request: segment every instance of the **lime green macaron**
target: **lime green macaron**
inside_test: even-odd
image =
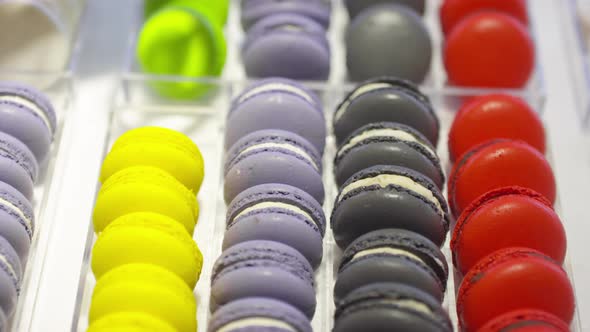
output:
[[[229,11],[229,0],[145,0],[144,11],[145,17],[148,18],[159,10],[166,6],[182,5],[207,13],[210,18],[219,25],[223,25],[226,23]]]

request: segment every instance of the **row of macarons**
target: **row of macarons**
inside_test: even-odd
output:
[[[193,237],[199,214],[197,196],[204,178],[204,162],[198,147],[190,138],[179,132],[160,127],[143,127],[128,131],[118,138],[105,158],[101,170],[100,181],[102,185],[98,193],[93,215],[94,227],[97,237],[92,249],[91,268],[97,281],[91,300],[89,315],[89,331],[107,331],[142,326],[160,331],[194,332],[197,327],[197,306],[193,291],[200,276],[203,263],[203,257]]]
[[[9,82],[1,82],[0,87],[0,257],[0,331],[7,329],[7,321],[15,311],[22,284],[23,277],[35,231],[35,217],[32,204],[34,188],[37,183],[40,170],[45,163],[56,131],[56,115],[51,102],[45,94],[31,87]]]

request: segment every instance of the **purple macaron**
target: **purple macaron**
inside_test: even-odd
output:
[[[28,200],[32,200],[34,186],[38,173],[38,164],[33,154],[26,145],[14,137],[0,131],[0,181],[8,184],[20,191]]]
[[[26,262],[28,255],[34,230],[34,216],[33,209],[30,203],[20,192],[10,185],[0,181],[0,236],[4,237],[14,248],[22,263]]]
[[[325,216],[321,206],[315,199],[305,192],[297,188],[283,184],[263,184],[246,190],[238,195],[229,206],[227,216],[227,229],[223,244],[223,250],[239,243],[254,240],[269,240],[283,243],[296,249],[305,256],[312,266],[316,269],[322,260],[323,248],[322,244],[326,226]]]
[[[303,138],[290,132],[279,130],[261,130],[245,136],[237,142],[227,153],[224,170],[224,190],[225,202],[229,204],[237,195],[245,190],[260,184],[279,183],[290,185],[305,191],[322,204],[324,200],[324,189],[322,181],[322,164],[317,152],[313,146]]]
[[[330,73],[331,53],[325,30],[320,24],[302,15],[290,14],[275,14],[266,17],[257,22],[247,33],[246,39],[242,49],[242,56],[247,76],[260,78],[271,77],[283,77],[293,79],[311,81],[324,81],[328,79]]]
[[[270,15],[285,13],[302,15],[311,19],[320,24],[325,29],[329,28],[331,16],[331,6],[329,2],[320,0],[243,0],[241,8],[242,10],[242,26],[247,30],[258,21]]]
[[[0,132],[4,132],[15,137],[26,144],[40,164],[45,160],[50,148],[57,126],[56,114],[51,103],[44,94],[30,87],[14,83],[4,82],[0,84],[0,120]]]
[[[0,308],[4,313],[6,317],[10,317],[14,312],[16,307],[18,295],[20,291],[20,287],[22,280],[22,265],[17,254],[7,240],[0,236]]]
[[[294,307],[284,302],[268,298],[253,297],[238,300],[230,303],[218,310],[212,317],[208,328],[208,332],[228,331],[250,331],[273,332],[313,332],[308,318],[300,311]]]
[[[306,259],[296,250],[286,245],[271,241],[251,241],[238,244],[224,251],[214,265],[211,283],[211,311],[214,312],[230,302],[249,297],[267,297],[285,302],[297,308],[310,318],[314,315],[316,304],[315,288],[312,268]]]

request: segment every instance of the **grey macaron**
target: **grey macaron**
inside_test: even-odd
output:
[[[348,11],[350,17],[353,18],[368,8],[372,6],[383,4],[394,4],[403,5],[413,9],[418,13],[422,15],[424,14],[426,7],[426,0],[345,0],[345,5]]]

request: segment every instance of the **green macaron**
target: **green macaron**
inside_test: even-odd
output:
[[[213,0],[215,1],[207,0],[146,0],[144,6],[144,14],[147,19],[156,12],[166,6],[175,5],[181,5],[190,7],[198,11],[210,13],[210,17],[217,23],[223,26],[226,23],[229,11],[229,0]]]

